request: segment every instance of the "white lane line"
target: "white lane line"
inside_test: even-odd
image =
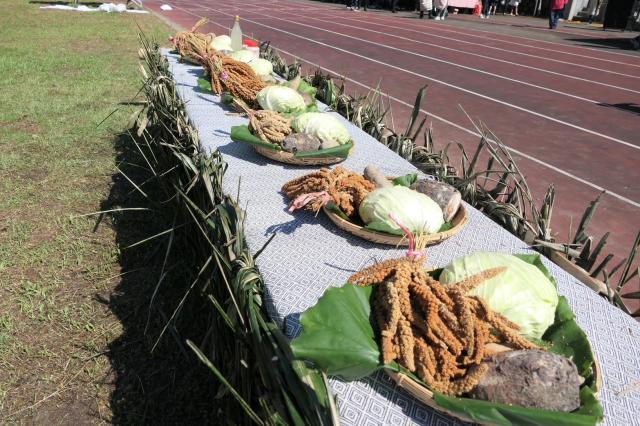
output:
[[[506,149],[510,151],[542,166],[599,191],[606,191],[606,193],[622,201],[635,207],[640,207],[640,203],[634,201],[615,192],[606,189],[598,185],[563,170],[551,164],[547,163],[532,156],[516,149],[506,146]],[[442,122],[476,137],[482,137],[479,133],[464,127],[421,108],[420,111]],[[314,66],[339,76],[340,73],[314,63],[282,49],[277,49],[278,51]],[[383,96],[393,100],[410,108],[413,108],[413,104],[408,103],[389,94],[381,92]],[[345,76],[346,80],[369,90],[378,90]],[[211,23],[226,29],[226,26],[213,21]],[[185,9],[179,8],[185,12],[194,16],[199,16]]]
[[[473,28],[469,30],[490,34],[501,37],[504,36],[521,39],[529,41],[545,43],[565,47],[579,49],[583,49],[595,52],[606,54],[621,56],[632,59],[638,59],[638,56],[627,54],[620,52],[604,52],[600,49],[583,46],[579,46],[554,42],[509,34],[504,34],[493,31],[482,30]],[[323,9],[326,11],[340,11],[340,9],[333,6],[322,4],[315,6],[319,9]],[[640,67],[640,65],[614,61],[602,58],[598,58],[592,57],[592,59],[607,61],[636,67]],[[548,50],[548,49],[542,47],[524,44],[520,44],[524,46]],[[585,56],[581,54],[559,51],[557,52],[578,56]],[[379,19],[383,19],[387,22],[395,17],[391,16],[386,16]],[[300,3],[292,1],[289,2],[300,4],[298,10],[305,8],[304,3]],[[453,19],[456,21],[465,22],[470,20],[462,18],[460,19]],[[476,35],[472,36],[495,40],[495,37],[483,37]],[[373,12],[367,16],[375,16]],[[463,33],[459,32],[461,34],[470,35],[472,34]],[[403,25],[408,24],[408,22],[403,22]],[[515,43],[513,42],[504,41],[508,43]]]
[[[425,22],[424,26],[433,29],[438,29],[442,31],[450,32],[467,36],[496,41],[498,39],[502,43],[506,43],[536,49],[543,50],[547,52],[555,52],[573,56],[584,57],[595,60],[613,63],[620,65],[635,67],[640,68],[640,65],[617,61],[600,57],[593,56],[593,54],[577,53],[551,49],[547,47],[537,46],[530,44],[520,43],[513,41],[505,40],[504,37],[509,37],[550,44],[576,49],[584,49],[593,52],[605,53],[598,49],[580,46],[570,45],[518,36],[499,33],[484,30],[474,29],[468,29],[470,30],[494,35],[492,37],[488,37],[475,34],[452,30],[450,26],[444,27],[445,26]],[[635,59],[635,56],[627,55],[614,52],[605,52],[608,54],[616,54]],[[379,18],[389,22],[389,18]],[[378,17],[368,18],[366,20],[375,19]],[[421,28],[411,25],[411,28]],[[408,27],[411,23],[404,23]]]
[[[429,43],[414,39],[400,36],[367,28],[336,22],[335,17],[331,24],[343,26],[354,29],[372,32],[378,34],[387,36],[428,46],[434,48],[442,49],[465,54],[466,55],[474,56],[503,63],[550,74],[566,78],[582,81],[591,84],[601,85],[618,90],[639,94],[640,92],[635,90],[604,83],[566,74],[519,63],[470,52],[443,46],[433,43]],[[311,20],[326,22],[326,19],[304,16],[304,21]],[[350,20],[349,18],[339,18],[337,19]],[[449,39],[446,36],[441,38]],[[356,22],[362,22],[357,19]]]
[[[449,61],[432,56],[422,54],[381,43],[368,40],[331,30],[295,21],[266,14],[263,17],[280,20],[286,22],[333,34],[381,47],[393,50],[437,62],[443,63],[451,66],[458,67],[470,71],[502,79],[515,83],[527,86],[583,101],[594,104],[599,104],[603,102],[590,99],[558,90],[516,79],[487,71]],[[408,40],[414,41],[410,39],[404,39]]]
[[[414,32],[422,34],[428,34],[432,36],[467,44],[475,45],[491,49],[549,61],[559,63],[566,64],[583,68],[636,79],[640,79],[640,75],[632,75],[609,70],[571,62],[520,52],[510,50],[468,41],[464,40],[456,39],[432,33],[426,33],[422,27],[422,31],[414,30],[407,27],[406,23],[402,23],[405,25],[402,30]],[[486,37],[438,27],[438,29],[464,35],[469,35],[473,37],[495,41],[495,38]],[[339,19],[352,20],[362,23],[370,23],[357,19],[344,17],[344,14],[340,14]],[[516,43],[515,44],[538,49],[543,49],[548,52],[550,50],[548,49],[524,44]],[[336,8],[329,9],[327,6],[323,8],[318,8],[317,10],[336,12]],[[397,26],[381,24],[377,21],[372,24],[393,28],[399,28]],[[337,17],[334,12],[331,16],[327,16],[327,19],[334,19]],[[391,17],[385,18],[380,18],[387,22]],[[299,13],[301,8],[298,8],[293,11]],[[575,56],[584,57],[584,55],[574,54]],[[303,7],[303,8],[306,13],[307,9]],[[268,10],[273,12],[273,8]],[[506,41],[506,43],[513,43],[515,42],[510,42]],[[558,44],[565,47],[567,45]],[[535,39],[526,39],[530,41]],[[568,46],[572,48],[577,46]],[[370,21],[368,17],[366,21]],[[433,29],[436,27],[428,27]],[[261,18],[253,18],[257,19]],[[483,30],[475,30],[479,31]]]
[[[552,44],[564,47],[581,49],[585,49],[600,53],[622,56],[632,59],[639,59],[636,55],[627,54],[622,52],[604,52],[599,49],[586,46],[579,46],[554,42],[509,34],[504,34],[493,31],[482,30],[473,28],[470,30],[497,35],[503,35],[514,38],[517,38],[529,41]],[[322,3],[310,7],[306,2],[299,2],[292,0],[284,3],[293,3],[297,5],[295,11],[312,7],[316,10],[335,11],[344,10],[344,8],[338,8],[332,5]],[[571,34],[595,38],[602,38],[596,35],[586,34],[575,32],[570,32],[565,30],[560,32]],[[461,17],[456,17],[455,21],[466,22],[472,22],[472,20]],[[543,31],[548,31],[544,28],[531,26],[526,28],[531,28]],[[392,19],[392,16],[387,16],[385,17],[381,17],[381,19]],[[624,63],[623,64],[640,67],[640,65]],[[274,5],[283,3],[272,2]],[[499,25],[506,26],[505,24],[501,24]]]
[[[454,38],[447,36],[440,35],[422,30],[420,31],[407,28],[401,28],[402,31],[406,31],[443,39],[447,40],[480,47],[484,49],[490,49],[499,51],[533,58],[553,62],[569,65],[592,70],[636,79],[640,79],[640,75],[634,75],[621,73],[605,69],[598,68],[576,63],[554,59],[549,57],[541,56],[510,50],[475,42]],[[398,29],[398,26],[367,22],[367,24],[372,24],[378,26]],[[338,17],[338,19],[353,21],[361,23],[363,22],[358,19],[347,18],[343,17]],[[336,19],[334,15],[331,19]]]
[[[626,141],[603,134],[568,122],[504,101],[449,83],[430,77],[381,61],[344,49],[287,31],[261,23],[245,17],[244,20],[269,29],[280,32],[317,44],[352,55],[391,68],[464,92],[544,119],[588,133],[634,149],[640,150],[640,146],[635,145]],[[307,26],[360,41],[424,57],[428,59],[437,60],[437,59],[381,44],[339,33],[330,31],[304,24],[301,24],[281,18],[273,17],[272,18],[300,25]],[[214,9],[211,10],[229,16],[233,15]],[[451,63],[453,65],[474,70],[474,69]],[[478,72],[491,75],[492,74],[479,70]],[[539,86],[539,88],[554,91],[551,89],[543,88]],[[523,85],[528,83],[521,82]],[[567,94],[567,96],[575,96]],[[448,62],[439,60],[437,61]],[[536,86],[531,84],[527,85]],[[507,77],[501,77],[507,79]]]

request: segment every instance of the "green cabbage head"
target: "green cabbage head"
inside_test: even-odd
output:
[[[512,255],[500,253],[479,252],[455,260],[443,270],[440,276],[440,282],[444,284],[454,284],[487,269],[504,266],[508,269],[501,274],[483,283],[467,294],[482,297],[493,310],[499,312],[521,327],[520,333],[525,337],[529,338],[540,339],[549,326],[554,322],[555,313],[558,302],[558,294],[554,285],[538,268]]]
[[[295,90],[288,87],[277,85],[270,85],[261,90],[257,95],[257,100],[262,109],[285,113],[300,111],[304,110],[306,107],[303,97]]]
[[[257,58],[252,60],[249,64],[254,71],[255,71],[258,76],[270,76],[273,71],[273,67],[272,63],[268,60],[260,58]]]
[[[216,37],[215,37],[210,44],[210,46],[217,50],[221,50],[232,51],[231,44],[231,40],[229,36],[227,35],[221,35]]]
[[[305,133],[313,135],[319,138],[322,143],[322,148],[329,148],[348,143],[351,139],[349,132],[339,119],[332,114],[320,112],[309,112],[298,115],[294,120],[291,127],[298,133]]]
[[[398,235],[403,235],[401,228],[389,217],[392,212],[400,223],[408,228],[414,235],[423,234],[430,234],[438,232],[444,223],[443,213],[439,205],[426,195],[415,191],[403,186],[395,186],[376,189],[367,195],[359,208],[359,214],[368,229]]]

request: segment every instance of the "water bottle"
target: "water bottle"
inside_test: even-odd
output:
[[[238,15],[235,18],[235,22],[230,34],[231,42],[231,48],[235,51],[243,49],[242,35],[242,31],[239,23],[240,19]]]

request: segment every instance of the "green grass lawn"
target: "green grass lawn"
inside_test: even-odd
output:
[[[100,210],[112,192],[116,170],[116,134],[126,129],[132,107],[125,107],[98,127],[100,122],[122,102],[130,100],[140,86],[137,31],[139,27],[148,35],[165,41],[171,30],[152,15],[85,13],[45,10],[21,0],[4,0],[0,24],[0,174],[0,422],[86,424],[112,420],[115,372],[108,356],[102,356],[112,350],[111,344],[123,334],[122,322],[108,303],[123,271],[115,229],[107,224],[96,226],[96,217],[73,217],[81,214]]]

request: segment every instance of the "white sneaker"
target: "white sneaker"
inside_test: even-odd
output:
[[[481,19],[485,19],[485,17],[482,13],[480,16]]]
[[[436,20],[441,20],[441,17],[439,16],[437,16],[433,19]]]

